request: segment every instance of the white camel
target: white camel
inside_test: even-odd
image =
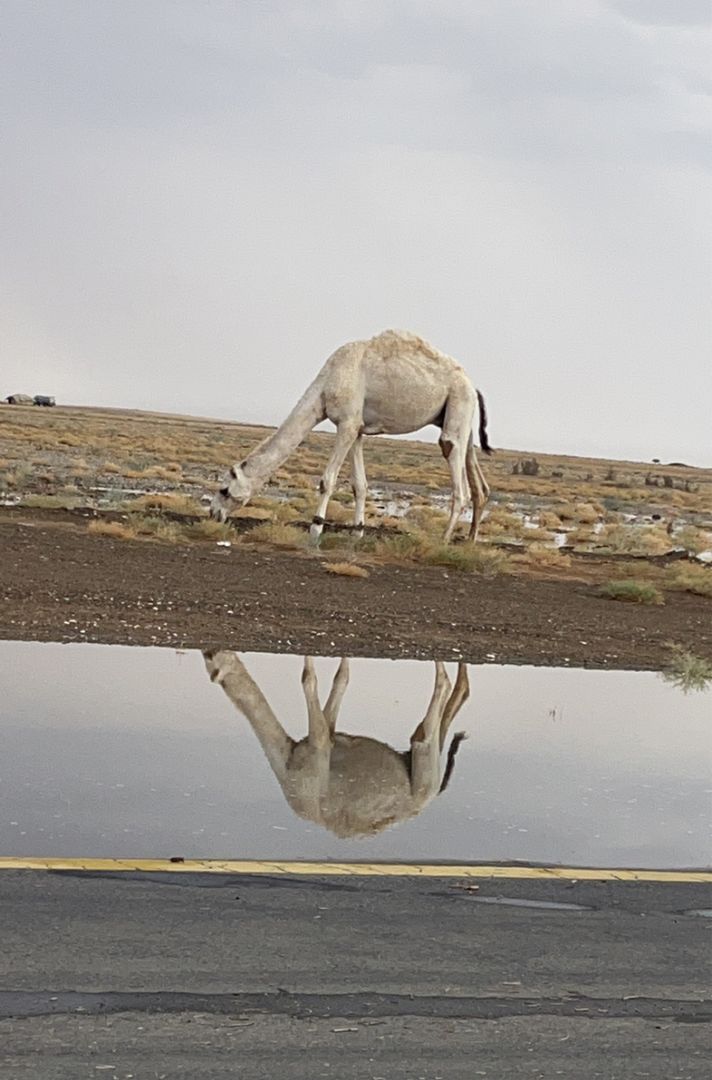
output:
[[[212,680],[220,684],[231,702],[249,720],[288,803],[296,815],[323,826],[341,838],[372,835],[419,814],[448,783],[463,734],[454,735],[448,754],[446,768],[441,778],[440,757],[452,721],[470,694],[466,665],[460,662],[454,690],[442,663],[436,663],[435,687],[425,715],[411,736],[409,752],[398,752],[385,743],[368,737],[336,733],[335,726],[349,677],[348,660],[341,660],[324,707],[320,705],[313,659],[305,656],[302,683],[308,711],[308,736],[297,742],[287,734],[240,658],[232,651],[204,652],[205,665]]]
[[[473,504],[470,538],[475,540],[489,488],[476,457],[472,432],[475,409],[479,403],[479,440],[481,449],[489,455],[486,408],[482,394],[474,388],[464,369],[454,360],[412,333],[388,330],[369,340],[346,343],[332,354],[281,426],[230,470],[224,485],[211,501],[210,516],[224,522],[233,505],[245,505],[316,424],[328,418],[337,427],[333,448],[319,485],[320,497],[310,534],[317,540],[323,529],[327,507],[344,460],[350,456],[352,487],[355,501],[354,526],[363,531],[367,487],[363,456],[363,437],[368,435],[412,433],[432,423],[441,429],[439,444],[450,469],[452,481],[451,511],[443,539],[449,540],[464,506],[468,482]]]

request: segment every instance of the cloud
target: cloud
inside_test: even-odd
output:
[[[9,108],[0,196],[6,209],[2,279],[7,329],[2,371],[12,393],[33,367],[42,391],[68,399],[192,411],[278,422],[333,347],[391,324],[412,328],[460,358],[487,392],[497,442],[517,446],[647,456],[703,456],[709,443],[700,390],[708,378],[710,256],[709,81],[704,62],[706,32],[688,16],[672,24],[634,17],[631,4],[555,2],[535,9],[523,2],[266,3],[258,5],[179,2],[118,6],[63,2],[11,7],[2,77]]]

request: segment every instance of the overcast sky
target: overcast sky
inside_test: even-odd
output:
[[[488,400],[492,444],[523,449],[710,462],[712,227],[712,32],[705,0],[2,0],[2,118],[0,288],[0,396],[17,391],[55,394],[59,401],[147,408],[278,424],[334,347],[392,326],[414,330],[460,360]]]

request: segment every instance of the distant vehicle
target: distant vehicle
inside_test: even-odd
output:
[[[40,406],[47,407],[51,407],[56,405],[55,398],[51,396],[41,395],[35,395],[33,400],[35,405]]]
[[[34,400],[30,395],[22,394],[15,394],[9,396],[5,399],[8,404],[15,405],[34,405]]]

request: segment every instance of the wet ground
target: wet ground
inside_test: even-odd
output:
[[[304,740],[308,730],[301,657],[280,655],[219,653],[207,666],[200,652],[101,646],[0,642],[3,697],[0,718],[3,752],[0,767],[0,851],[3,855],[475,862],[523,861],[588,866],[680,868],[709,866],[712,799],[711,694],[681,692],[655,674],[465,664],[448,666],[451,685],[443,701],[468,679],[470,694],[443,733],[443,752],[424,752],[422,740],[410,757],[397,757],[389,748],[406,752],[433,694],[436,664],[424,661],[352,659],[335,731],[365,738],[339,743],[330,761],[302,762],[295,771],[280,772],[280,739]],[[337,660],[321,659],[315,663],[319,699],[324,707],[338,668]],[[438,795],[454,740],[457,750],[447,788]],[[458,747],[457,733],[469,736]]]

